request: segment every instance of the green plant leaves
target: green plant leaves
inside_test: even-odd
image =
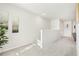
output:
[[[0,47],[8,42],[7,38],[8,40],[8,38],[9,37],[5,36],[6,30],[7,30],[5,26],[1,24],[0,25]]]

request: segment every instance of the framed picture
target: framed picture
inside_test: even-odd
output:
[[[15,16],[14,15],[14,19],[12,21],[12,33],[18,33],[19,31],[19,17]]]

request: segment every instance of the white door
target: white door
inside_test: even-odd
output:
[[[64,21],[64,36],[71,37],[72,33],[72,22],[67,20],[68,21]]]

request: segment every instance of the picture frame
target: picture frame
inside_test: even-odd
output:
[[[18,33],[19,31],[19,17],[18,16],[14,16],[14,19],[12,21],[12,33]]]

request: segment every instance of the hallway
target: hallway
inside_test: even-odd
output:
[[[39,3],[35,4],[37,3],[32,4],[28,3],[30,4],[23,4],[19,3],[21,4],[16,3],[12,4],[6,3],[8,4],[3,3],[5,4],[0,4],[0,19],[1,23],[0,21],[1,29],[4,25],[5,28],[7,28],[4,34],[5,34],[8,39],[6,40],[8,41],[4,46],[3,44],[1,49],[0,47],[0,56],[76,56],[76,41],[75,43],[76,39],[76,22],[75,17],[76,17],[75,13],[76,14],[75,10],[76,4],[74,3],[69,3],[71,4],[67,3],[68,4],[60,3],[62,4],[57,3],[53,4],[54,3]],[[2,35],[0,35],[0,40],[1,38],[0,42],[3,42],[5,38],[4,39]],[[3,30],[2,29],[0,30],[3,35]]]

